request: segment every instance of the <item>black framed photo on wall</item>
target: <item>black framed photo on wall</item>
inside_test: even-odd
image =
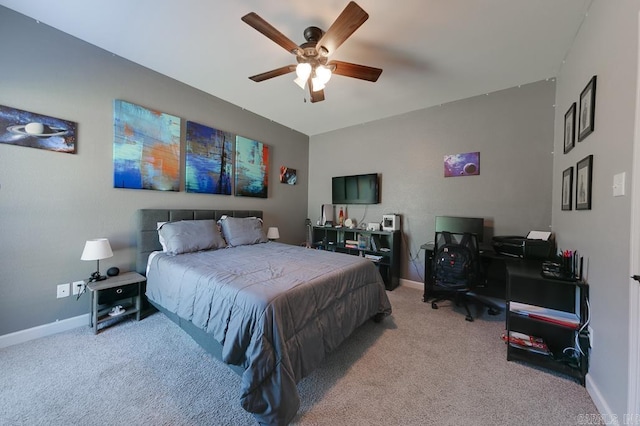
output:
[[[580,97],[579,106],[578,129],[578,142],[583,140],[594,131],[596,92],[596,84],[597,76],[593,76],[581,93]]]
[[[593,163],[593,155],[589,155],[577,163],[576,172],[576,210],[591,210]]]
[[[576,103],[574,102],[569,109],[565,114],[564,127],[564,154],[568,153],[575,145],[575,130],[576,126],[575,122],[576,116]]]
[[[573,167],[569,167],[563,172],[562,177],[562,195],[561,210],[572,210],[572,199],[573,177]]]

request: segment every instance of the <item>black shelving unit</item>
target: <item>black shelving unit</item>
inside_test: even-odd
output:
[[[400,240],[400,231],[369,231],[357,228],[313,226],[313,248],[327,250],[361,256],[373,255],[380,258],[372,260],[377,265],[385,284],[386,290],[394,290],[399,284]]]
[[[509,341],[507,346],[507,359],[522,361],[567,375],[577,380],[584,386],[588,367],[589,340],[587,328],[589,287],[585,282],[544,278],[541,274],[541,262],[523,260],[519,262],[510,262],[507,266],[507,297],[506,336],[518,333],[541,339],[549,350],[550,354],[542,354],[533,348],[525,348]]]

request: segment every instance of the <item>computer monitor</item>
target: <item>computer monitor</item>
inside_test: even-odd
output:
[[[463,233],[467,232],[476,234],[478,242],[483,242],[484,226],[484,218],[463,217],[443,216],[436,216],[435,227],[435,231],[438,232],[446,231],[454,233]]]

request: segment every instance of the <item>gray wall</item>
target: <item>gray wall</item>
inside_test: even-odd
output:
[[[422,282],[424,274],[424,251],[418,250],[422,244],[433,241],[435,216],[442,215],[484,217],[487,243],[492,235],[524,235],[531,230],[549,230],[551,223],[552,164],[555,82],[549,80],[475,97],[311,137],[310,148],[308,216],[315,222],[318,218],[322,203],[331,203],[331,176],[376,172],[381,174],[381,204],[365,207],[348,205],[348,216],[367,222],[380,222],[384,213],[401,214],[404,243],[402,253],[402,278]],[[480,151],[480,175],[444,178],[444,155]]]
[[[600,411],[616,413],[621,423],[626,410],[628,378],[629,287],[636,284],[629,281],[631,204],[630,189],[636,105],[638,45],[638,16],[640,1],[607,1],[595,0],[561,70],[557,81],[554,173],[552,223],[562,247],[578,249],[588,260],[588,277],[595,343],[591,353],[589,378],[587,385],[591,395],[602,396]],[[573,102],[579,102],[580,93],[593,75],[597,75],[595,131],[566,155],[562,154],[564,114]],[[592,211],[560,211],[561,172],[590,154],[594,155]],[[626,171],[627,195],[623,197],[612,197],[613,175]]]
[[[88,313],[87,295],[78,301],[73,297],[56,299],[56,284],[87,278],[95,269],[95,262],[81,262],[80,257],[86,238],[109,237],[115,257],[101,262],[101,271],[116,265],[122,270],[133,270],[135,266],[133,217],[136,209],[149,207],[264,209],[266,225],[279,227],[282,241],[297,244],[304,241],[307,198],[308,164],[308,137],[97,48],[0,6],[0,99],[3,105],[78,122],[77,154],[73,155],[4,144],[0,145],[0,329],[0,335]],[[112,160],[113,122],[113,99],[121,99],[261,141],[272,148],[268,199],[155,191],[114,189]],[[281,164],[298,170],[298,185],[292,186],[278,183],[278,169]]]

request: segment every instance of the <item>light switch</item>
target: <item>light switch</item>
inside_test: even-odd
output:
[[[613,181],[613,196],[624,196],[625,194],[625,177],[626,173],[622,172],[615,175],[614,174]]]

